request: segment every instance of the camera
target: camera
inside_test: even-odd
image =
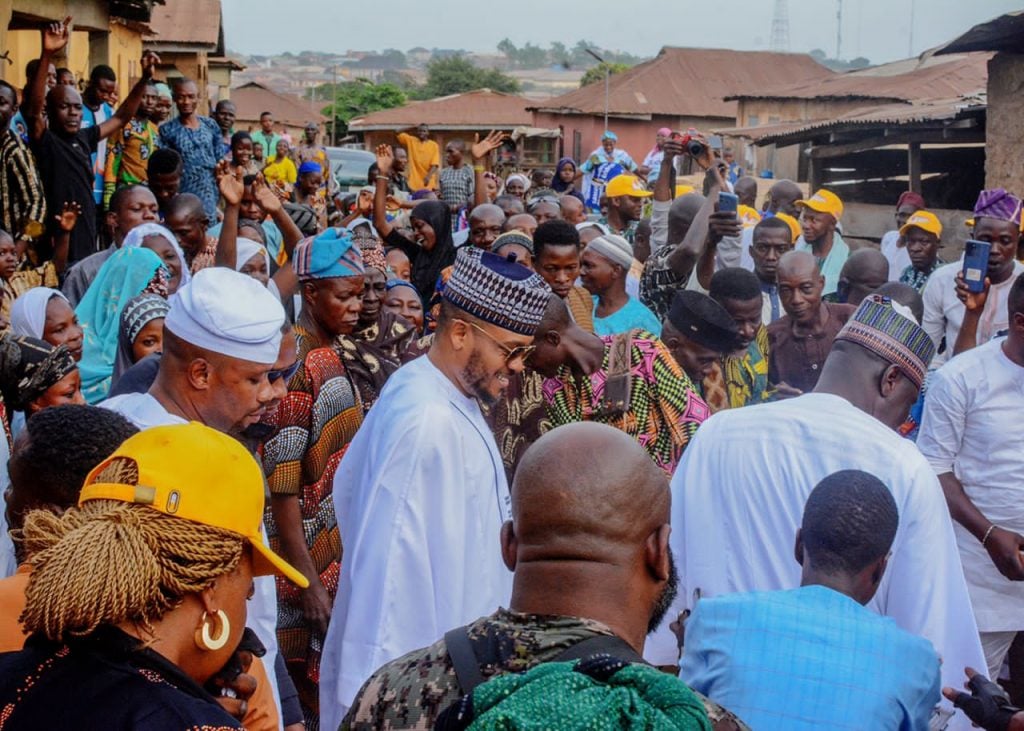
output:
[[[691,128],[686,133],[678,132],[673,132],[671,136],[672,140],[680,143],[683,147],[687,154],[693,157],[699,157],[703,155],[707,149],[707,145],[696,130]]]

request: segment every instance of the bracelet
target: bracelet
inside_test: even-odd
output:
[[[375,182],[378,181],[382,180],[386,181],[390,181],[390,176],[378,173],[375,177]]]
[[[987,541],[991,534],[994,529],[998,527],[993,522],[986,531],[981,541],[983,547],[985,547]]]
[[[474,165],[473,168],[474,172],[485,172],[486,168],[482,165]]]

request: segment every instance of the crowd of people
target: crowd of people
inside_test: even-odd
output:
[[[4,504],[0,541],[0,720],[2,728],[273,729],[859,729],[1024,728],[1018,632],[1024,628],[1024,513],[1014,495],[1024,475],[1011,427],[1024,402],[1024,294],[1021,199],[1002,188],[980,191],[969,227],[988,260],[939,259],[944,225],[916,191],[899,196],[894,227],[878,247],[844,240],[841,196],[779,179],[758,206],[758,183],[700,134],[663,131],[638,165],[609,131],[586,160],[561,159],[553,170],[494,171],[504,133],[439,146],[424,124],[377,147],[366,185],[350,194],[335,183],[315,124],[293,145],[265,113],[256,131],[235,130],[235,108],[225,99],[206,118],[194,80],[156,81],[154,54],[142,57],[140,79],[116,109],[116,78],[107,66],[94,69],[81,93],[58,63],[68,41],[68,22],[47,26],[23,91],[0,80],[0,378]],[[681,161],[704,172],[700,189],[678,182]]]

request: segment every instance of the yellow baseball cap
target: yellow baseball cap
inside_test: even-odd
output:
[[[795,201],[795,205],[807,208],[819,212],[827,213],[831,215],[838,221],[840,220],[843,212],[843,203],[837,195],[825,189],[819,189],[814,195],[808,198]]]
[[[754,226],[762,220],[762,216],[755,208],[744,205],[739,205],[737,211],[738,216],[744,228],[750,228]]]
[[[605,193],[606,197],[611,198],[625,196],[645,198],[653,195],[651,191],[647,191],[643,183],[638,177],[631,175],[618,175],[610,180],[605,189]]]
[[[941,238],[942,230],[942,225],[938,218],[932,213],[926,210],[919,210],[912,214],[907,221],[899,230],[899,235],[905,235],[911,227],[916,227]]]
[[[801,227],[797,219],[785,213],[780,212],[775,214],[775,217],[785,222],[789,227],[791,231],[792,237],[791,243],[795,243],[802,233]]]
[[[695,187],[692,185],[682,184],[678,184],[675,186],[674,197],[676,198],[695,192]]]
[[[257,576],[275,574],[285,577],[301,588],[309,587],[308,580],[267,546],[261,535],[265,496],[262,470],[252,455],[234,438],[198,423],[163,426],[145,430],[128,439],[109,457],[90,472],[80,494],[79,505],[91,500],[107,499],[139,504],[171,516],[236,533],[248,540],[253,549],[253,573]]]

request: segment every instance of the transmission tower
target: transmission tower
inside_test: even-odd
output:
[[[789,33],[788,4],[787,0],[775,0],[771,28],[770,47],[772,51],[781,52],[788,52],[790,48]]]
[[[837,17],[836,40],[836,54],[835,58],[838,60],[842,59],[841,53],[842,31],[842,12],[843,0],[837,0]]]

